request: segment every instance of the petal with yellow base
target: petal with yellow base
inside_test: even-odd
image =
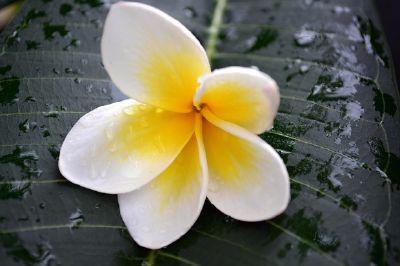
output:
[[[174,112],[191,112],[193,108],[192,101],[193,96],[199,85],[198,80],[200,76],[210,72],[210,67],[206,53],[201,45],[191,32],[184,27],[181,23],[158,9],[139,3],[118,2],[111,7],[104,26],[104,30],[101,42],[101,52],[104,65],[112,80],[120,90],[128,96],[138,101]]]
[[[100,107],[83,116],[74,126],[66,137],[60,151],[59,168],[64,177],[72,182],[87,188],[101,192],[114,194],[129,192],[149,182],[167,168],[178,155],[194,133],[195,113],[180,114],[167,111],[138,103],[132,100],[123,101]]]
[[[207,166],[205,160],[204,148],[201,139],[201,130],[198,130],[173,163],[155,179],[150,183],[139,189],[129,193],[118,195],[120,209],[121,215],[130,233],[138,244],[145,247],[154,249],[163,247],[173,242],[187,232],[197,219],[203,206],[207,192]]]
[[[216,70],[210,74],[206,75],[201,78],[201,87],[197,92],[194,98],[194,104],[200,108],[205,106],[218,117],[223,120],[231,122],[245,128],[255,134],[259,134],[271,128],[279,106],[279,89],[275,81],[266,74],[255,69],[242,67],[229,67]]]
[[[289,202],[290,196],[289,177],[285,166],[281,158],[273,148],[257,136],[236,125],[219,119],[205,108],[202,112],[205,117],[203,125],[204,141],[209,171],[209,188],[207,196],[211,203],[224,213],[236,219],[244,221],[260,221],[275,217],[285,210]]]

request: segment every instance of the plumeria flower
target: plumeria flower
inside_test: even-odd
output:
[[[289,200],[289,179],[285,165],[275,150],[256,135],[272,127],[280,99],[278,87],[269,76],[255,69],[240,67],[228,67],[211,72],[209,62],[205,51],[197,39],[181,23],[159,10],[143,4],[120,2],[112,6],[105,23],[101,46],[102,59],[106,70],[118,88],[131,99],[99,107],[80,118],[66,137],[60,152],[59,167],[62,174],[73,183],[102,193],[117,194],[122,218],[135,241],[142,246],[154,249],[168,245],[186,233],[198,218],[206,198],[223,213],[241,221],[260,221],[274,217],[286,210]]]

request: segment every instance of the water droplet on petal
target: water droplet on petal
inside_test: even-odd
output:
[[[210,192],[214,192],[214,193],[219,191],[220,187],[219,183],[217,182],[210,182],[208,188],[208,189]]]
[[[155,111],[157,114],[160,114],[164,112],[164,110],[160,108],[156,108]]]

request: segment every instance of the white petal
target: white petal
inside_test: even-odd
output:
[[[201,89],[198,90],[194,99],[194,103],[197,107],[206,106],[220,119],[234,123],[254,133],[259,134],[271,128],[278,109],[280,100],[279,89],[275,81],[266,74],[254,69],[242,67],[228,67],[222,69],[216,70],[211,73],[206,75],[201,78]]]
[[[144,247],[155,249],[163,247],[171,243],[179,238],[186,233],[197,219],[201,211],[206,197],[207,189],[207,171],[204,152],[202,145],[197,145],[195,136],[188,144],[177,158],[163,173],[150,183],[139,189],[129,193],[118,195],[121,215],[131,235],[138,244]],[[201,151],[199,155],[199,146]]]
[[[202,112],[206,119],[203,126],[204,141],[209,171],[209,183],[208,198],[216,207],[224,213],[236,219],[246,221],[259,221],[272,218],[283,212],[286,208],[290,199],[290,192],[289,177],[285,166],[282,160],[275,150],[261,139],[246,130],[231,123],[219,120],[210,112],[206,110]]]
[[[193,134],[194,130],[194,114],[179,114],[140,104],[132,100],[127,100],[100,107],[88,113],[78,120],[66,137],[60,151],[59,168],[64,177],[74,183],[93,190],[106,193],[122,193],[131,191],[149,182],[163,171],[177,156]]]
[[[194,94],[199,85],[198,78],[202,75],[211,71],[206,53],[197,39],[178,21],[159,10],[150,6],[138,3],[120,2],[112,6],[105,23],[101,46],[103,63],[112,80],[123,93],[141,102],[172,111],[181,112],[189,112],[193,110],[192,99]]]

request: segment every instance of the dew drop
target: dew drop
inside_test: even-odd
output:
[[[86,86],[86,89],[88,93],[91,93],[92,91],[93,86],[94,85],[90,84]]]
[[[224,222],[227,223],[233,223],[235,221],[232,217],[225,215],[224,218]]]
[[[75,228],[79,227],[80,224],[84,221],[84,217],[81,210],[78,207],[69,217],[70,224],[70,228]]]
[[[36,98],[32,96],[27,96],[24,100],[24,102],[36,102]]]
[[[24,216],[20,217],[16,220],[21,221],[28,221],[29,220],[29,216],[25,215],[27,216]]]
[[[354,121],[359,120],[364,112],[364,110],[361,105],[358,101],[354,101],[346,104],[346,111],[345,118],[348,118]]]
[[[156,108],[155,111],[157,114],[160,114],[164,112],[164,110],[160,108]]]
[[[96,20],[92,20],[91,22],[96,28],[100,28],[102,25],[102,21],[98,19],[94,19]]]
[[[147,107],[145,105],[141,105],[138,107],[140,108],[138,109],[143,111],[147,110]]]
[[[336,6],[333,8],[333,12],[336,14],[349,13],[351,11],[349,7],[343,6]]]
[[[214,192],[214,193],[219,191],[220,187],[219,183],[217,182],[211,182],[210,181],[209,186],[208,188],[210,192]]]
[[[66,68],[64,69],[65,73],[69,74],[72,73],[73,73],[73,69],[71,68]]]
[[[22,132],[26,133],[30,131],[34,131],[37,127],[37,123],[35,122],[31,122],[27,119],[25,120],[19,124],[19,130]]]
[[[127,107],[123,109],[123,112],[128,115],[134,115],[136,113],[136,109],[135,106],[129,106],[131,107]]]
[[[197,14],[193,7],[189,6],[184,8],[184,13],[186,17],[190,18],[194,18],[198,15]]]
[[[315,40],[317,36],[317,32],[303,29],[297,32],[296,32],[294,36],[296,45],[303,47],[304,46],[308,46],[312,44]]]
[[[301,65],[300,67],[300,71],[298,71],[302,74],[304,74],[308,72],[310,68],[310,66],[308,65]]]

